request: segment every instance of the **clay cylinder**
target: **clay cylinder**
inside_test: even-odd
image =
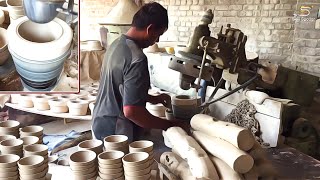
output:
[[[244,151],[246,151],[250,150],[253,146],[255,140],[250,130],[244,128],[228,122],[217,120],[210,116],[203,114],[198,114],[194,116],[193,116],[190,123],[192,128],[198,131],[200,131],[207,134],[208,135],[220,138],[230,143],[235,146]]]
[[[211,161],[212,161],[215,166],[220,178],[220,180],[242,180],[244,179],[242,175],[236,172],[225,163],[225,162],[218,158],[213,156],[210,156]]]
[[[254,161],[252,157],[244,151],[240,150],[228,142],[216,137],[209,136],[199,131],[195,131],[194,130],[193,135],[203,148],[214,156],[218,157],[231,167],[233,170],[239,173],[245,173],[247,172],[253,167]],[[226,134],[229,132],[225,132]]]

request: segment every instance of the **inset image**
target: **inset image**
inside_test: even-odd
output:
[[[8,0],[6,1],[0,1],[0,91],[47,92],[79,92],[79,87],[78,46],[78,2],[71,1],[67,2],[63,1],[49,1],[35,0],[31,1],[15,0]]]

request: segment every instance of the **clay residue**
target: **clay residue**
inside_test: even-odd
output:
[[[252,104],[247,100],[243,100],[237,104],[236,108],[232,110],[230,114],[225,117],[225,121],[233,123],[237,125],[245,128],[251,130],[251,131],[255,137],[255,138],[260,144],[265,146],[269,146],[269,144],[268,143],[264,143],[261,137],[261,134],[259,122],[255,119],[255,115],[257,112],[253,104]]]

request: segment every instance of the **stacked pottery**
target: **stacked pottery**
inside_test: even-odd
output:
[[[3,180],[15,180],[19,179],[18,173],[18,169],[17,162],[19,161],[20,157],[17,155],[12,154],[8,154],[6,155],[0,155],[0,179]]]
[[[10,19],[12,21],[24,16],[25,14],[23,7],[23,1],[21,0],[6,0],[9,13]]]
[[[50,107],[50,111],[54,112],[55,113],[64,113],[68,112],[67,100],[63,99],[51,99],[47,101],[49,102],[48,103]]]
[[[9,39],[8,47],[13,59],[17,71],[22,81],[21,81],[24,87],[31,91],[49,91],[55,88],[63,68],[64,61],[69,57],[71,50],[71,44],[73,35],[72,30],[68,24],[62,20],[57,18],[54,19],[48,23],[43,24],[35,23],[30,20],[26,16],[13,21],[8,28],[8,41]]]
[[[126,155],[129,151],[128,146],[128,137],[124,135],[112,135],[104,138],[104,146],[106,151],[121,151],[125,153]]]
[[[33,96],[32,99],[34,105],[34,109],[35,108],[40,111],[47,110],[51,109],[50,108],[48,101],[50,99],[57,99],[57,97],[49,97],[45,95],[35,95],[37,96]]]
[[[124,176],[122,159],[124,155],[124,153],[120,151],[109,151],[99,154],[98,159],[99,175],[100,179],[105,180],[124,180]]]
[[[31,136],[35,136],[39,138],[39,142],[37,143],[42,144],[43,142],[43,127],[39,126],[27,126],[20,129],[20,137],[23,138],[21,137]]]
[[[16,139],[16,136],[10,135],[0,135],[0,142],[5,141],[3,140]]]
[[[125,177],[126,180],[149,180],[151,177],[151,169],[149,161],[149,154],[145,152],[133,152],[135,153],[130,153],[124,156],[122,160],[124,169]]]
[[[29,145],[38,144],[39,142],[39,138],[35,136],[27,136],[20,138],[23,142],[23,148],[24,148]]]
[[[26,157],[36,155],[40,156],[44,158],[44,163],[47,164],[48,164],[48,147],[46,145],[40,144],[34,144],[26,146],[24,148],[24,156]]]
[[[145,152],[149,154],[149,160],[150,166],[152,165],[154,161],[153,158],[154,158],[153,151],[153,147],[154,143],[152,141],[142,140],[141,141],[137,141],[133,142],[129,145],[129,151],[130,153],[139,152]]]
[[[97,164],[96,157],[97,157],[95,152],[87,150],[83,151],[78,151],[72,154],[71,155],[69,161],[70,167],[74,176],[74,179],[81,180],[95,180],[97,176]]]
[[[83,116],[87,114],[88,106],[89,106],[89,102],[85,101],[77,100],[71,100],[67,102],[67,105],[69,109],[69,113],[72,115],[79,116]]]
[[[0,135],[12,135],[16,137],[17,139],[19,136],[19,131],[20,123],[17,121],[12,120],[8,120],[6,121],[0,122]]]
[[[7,31],[6,29],[2,28],[0,28],[0,66],[4,64],[8,59],[10,55],[8,48]]]
[[[34,155],[33,155],[31,156],[25,157],[19,160],[18,163],[20,178],[20,180],[45,180],[49,169],[48,162],[47,164],[42,156]]]
[[[15,154],[21,157],[23,157],[23,141],[19,139],[10,139],[2,141],[0,143],[0,148],[1,154]]]
[[[84,141],[78,144],[78,149],[79,151],[84,150],[90,150],[96,153],[96,155],[98,155],[103,152],[103,142],[100,140],[87,140],[85,141]]]
[[[33,96],[28,94],[21,94],[20,97],[19,103],[18,101],[19,106],[27,108],[32,108],[34,105],[32,99]]]

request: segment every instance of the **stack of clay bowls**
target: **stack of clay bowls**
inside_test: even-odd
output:
[[[112,136],[105,137],[104,140],[104,146],[106,151],[121,151],[125,153],[126,155],[129,151],[128,146],[128,137],[124,135],[110,135]]]
[[[24,155],[25,157],[30,156],[36,155],[40,156],[44,158],[44,163],[47,164],[48,164],[48,147],[46,145],[40,144],[33,144],[31,145],[25,146],[24,149]]]
[[[125,177],[126,180],[149,180],[151,177],[151,169],[149,161],[149,154],[145,152],[133,152],[135,153],[130,153],[124,156],[122,160],[124,169]]]
[[[100,179],[111,180],[124,180],[124,176],[122,159],[124,155],[124,153],[120,151],[109,151],[99,154],[98,159],[99,175]]]
[[[23,1],[21,0],[6,0],[9,13],[10,19],[12,21],[24,16],[25,14],[23,7]]]
[[[23,148],[24,148],[29,145],[38,144],[39,142],[39,137],[33,136],[27,136],[20,138],[23,142]]]
[[[67,105],[69,109],[69,113],[72,115],[78,116],[82,116],[86,115],[88,110],[89,102],[80,100],[71,100],[67,102]]]
[[[32,97],[33,105],[34,103],[34,108],[35,108],[40,111],[49,110],[50,108],[48,101],[50,99],[56,99],[58,98],[54,96],[50,97],[45,95],[36,95]]]
[[[88,150],[84,150],[86,151],[78,151],[72,154],[71,155],[69,161],[70,167],[74,176],[74,179],[79,179],[79,180],[83,179],[90,180],[96,180],[97,174],[97,162],[96,157],[97,157],[95,152]]]
[[[0,148],[1,154],[15,154],[21,157],[23,157],[23,141],[19,139],[10,139],[2,141],[0,143]]]
[[[153,158],[154,158],[153,151],[153,147],[154,143],[151,141],[143,140],[138,141],[132,142],[129,146],[129,151],[130,153],[139,152],[145,152],[149,154],[149,161],[150,165],[152,165],[154,161]]]
[[[30,20],[26,16],[13,21],[8,28],[8,41],[9,39],[8,47],[13,59],[17,71],[22,81],[24,87],[31,91],[51,91],[56,85],[63,68],[64,61],[69,57],[71,50],[71,44],[73,35],[72,30],[68,24],[62,20],[57,18],[54,19],[48,23],[43,24],[35,23]]]
[[[8,59],[10,55],[8,48],[7,31],[6,29],[2,28],[0,28],[0,65],[3,65]]]
[[[18,167],[17,162],[19,161],[20,157],[17,155],[12,154],[8,154],[6,155],[0,155],[0,179],[3,180],[15,180],[19,179],[18,171]]]
[[[39,138],[39,143],[42,144],[43,142],[43,127],[39,126],[27,126],[20,129],[20,137],[22,138],[28,136],[34,136]]]
[[[32,155],[32,156],[25,157],[19,160],[18,163],[20,178],[20,180],[45,180],[49,168],[48,163],[46,163],[44,158],[41,156],[36,155]]]
[[[96,155],[98,155],[103,152],[103,142],[100,140],[87,140],[85,141],[84,141],[78,144],[78,149],[79,151],[84,150],[90,150],[96,153]]]
[[[33,95],[29,94],[20,94],[20,98],[19,103],[18,101],[19,106],[27,108],[32,108],[34,105],[32,99]]]
[[[0,142],[5,141],[3,140],[16,139],[16,136],[10,135],[0,135]]]
[[[68,112],[67,100],[63,99],[52,99],[48,100],[48,103],[50,107],[50,111],[56,113],[64,113]]]
[[[6,121],[0,122],[0,135],[12,135],[16,137],[17,139],[19,136],[19,131],[20,123],[17,121],[12,120],[8,120]]]

